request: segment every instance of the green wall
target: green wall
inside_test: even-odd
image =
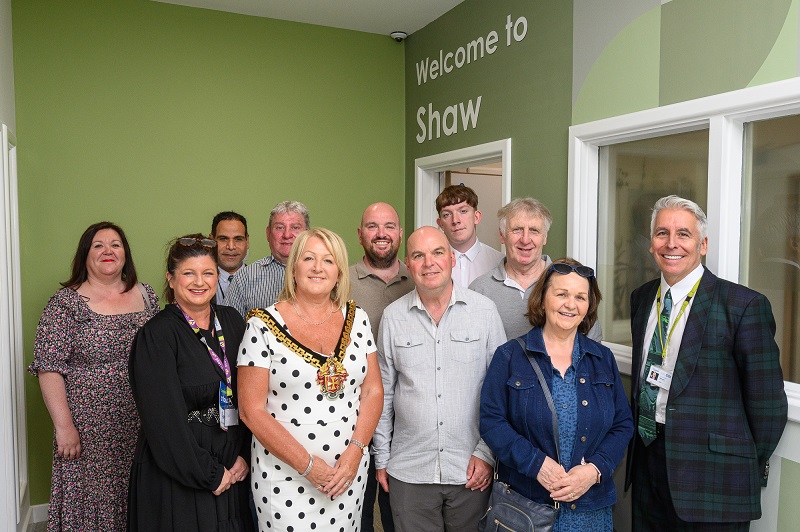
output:
[[[12,4],[19,173],[23,314],[26,355],[30,360],[36,323],[44,305],[67,275],[78,238],[87,225],[107,218],[121,225],[129,235],[140,278],[161,290],[165,244],[173,235],[210,230],[211,217],[220,210],[234,209],[248,217],[251,236],[250,261],[268,254],[264,231],[269,211],[276,202],[294,198],[308,204],[313,224],[327,226],[344,236],[353,260],[361,255],[355,232],[365,205],[383,199],[404,212],[403,144],[404,88],[403,46],[384,36],[183,7],[142,0],[87,1],[16,1]],[[36,379],[26,377],[31,504],[48,502],[53,430]]]
[[[531,195],[543,201],[550,209],[556,221],[550,232],[546,252],[556,256],[563,255],[566,240],[567,150],[567,130],[571,121],[572,2],[545,0],[467,0],[440,18],[409,37],[406,42],[406,227],[413,225],[414,176],[414,159],[506,138],[512,138],[512,196]],[[450,135],[418,143],[415,137],[421,132],[417,122],[417,109],[430,105],[442,114],[447,106],[478,99],[481,95],[481,106],[476,127]],[[416,66],[428,56],[438,59],[439,51],[453,52],[479,37],[485,38],[492,29],[498,33],[497,51],[440,77],[418,85]],[[514,22],[520,17],[527,18],[527,33],[521,41],[506,45],[506,21],[509,14]],[[497,223],[493,213],[485,213],[485,223]]]
[[[672,0],[663,4],[657,0],[641,0],[641,4],[652,4],[651,8],[630,21],[629,0],[609,0],[601,5],[604,18],[623,20],[622,29],[615,34],[606,35],[604,25],[594,27],[595,34],[585,28],[574,36],[576,54],[597,55],[581,84],[576,88],[573,123],[581,123],[703,97],[798,76],[798,0],[704,0]],[[578,19],[589,19],[598,7],[589,0],[575,0]]]

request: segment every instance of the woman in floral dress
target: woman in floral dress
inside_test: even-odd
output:
[[[133,337],[141,326],[158,312],[158,299],[150,286],[139,283],[127,240],[121,228],[108,221],[91,225],[81,236],[73,261],[71,277],[49,301],[39,322],[34,347],[34,359],[28,370],[38,377],[44,400],[54,424],[54,444],[51,491],[47,530],[115,531],[125,529],[128,480],[139,422],[128,380],[128,356]]]

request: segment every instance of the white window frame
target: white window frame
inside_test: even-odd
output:
[[[742,179],[744,122],[800,114],[800,77],[777,82],[573,126],[569,130],[568,207],[567,253],[585,264],[597,268],[599,175],[601,170],[599,152],[600,147],[626,142],[702,129],[709,129],[708,196],[708,252],[705,264],[721,278],[738,282],[739,272],[742,218],[751,214],[743,212],[742,195]],[[784,382],[789,402],[789,419],[800,422],[800,383]],[[631,347],[608,343],[615,355],[622,373],[629,375],[631,368]]]

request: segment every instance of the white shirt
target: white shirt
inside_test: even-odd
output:
[[[703,275],[704,270],[703,265],[699,265],[683,279],[670,288],[662,274],[661,279],[661,286],[662,302],[667,290],[671,290],[672,306],[669,323],[667,329],[673,333],[667,346],[667,352],[663,362],[663,367],[666,372],[672,373],[677,361],[683,333],[690,313],[694,298],[689,303],[677,322],[676,322],[680,309],[689,293],[693,287]],[[647,325],[642,356],[641,373],[642,378],[648,355],[649,349],[658,319],[655,301],[654,299]],[[665,424],[665,415],[667,402],[669,394],[669,385],[665,388],[660,388],[656,399],[655,416],[655,422]]]
[[[452,250],[456,257],[456,264],[452,271],[452,278],[455,283],[462,287],[467,288],[470,283],[482,275],[493,270],[504,257],[502,253],[491,247],[482,243],[477,238],[475,243],[467,252],[463,253],[451,247]]]

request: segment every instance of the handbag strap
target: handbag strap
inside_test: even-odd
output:
[[[536,373],[539,382],[551,412],[553,427],[555,438],[557,458],[560,465],[559,442],[558,420],[552,396],[548,385],[545,379],[541,369],[530,352],[526,347],[522,338],[516,338],[517,342],[519,343],[527,357],[529,362]]]

